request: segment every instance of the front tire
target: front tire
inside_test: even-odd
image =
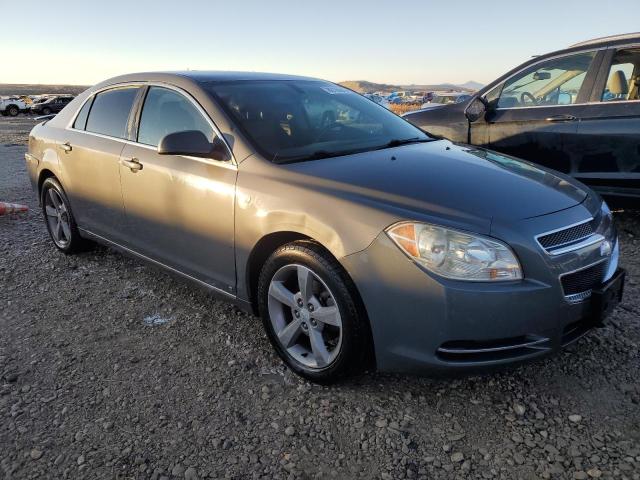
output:
[[[360,302],[353,282],[338,262],[316,243],[308,241],[297,241],[281,247],[269,257],[261,271],[258,286],[258,306],[265,330],[275,350],[288,366],[297,374],[312,381],[323,384],[334,383],[346,377],[363,371],[367,366],[372,345],[366,316]]]
[[[13,117],[17,116],[19,113],[19,108],[15,105],[9,105],[6,110],[8,114],[9,115]]]
[[[55,178],[51,177],[44,180],[41,190],[41,204],[46,226],[50,236],[55,246],[60,250],[66,254],[71,254],[83,250],[87,245],[87,241],[80,236],[68,199],[60,183]]]
[[[42,109],[42,113],[43,115],[47,115],[51,114],[51,109],[48,107],[46,107]]]

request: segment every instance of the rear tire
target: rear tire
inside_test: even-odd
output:
[[[15,105],[9,105],[6,110],[9,116],[10,116],[14,117],[18,115],[20,111],[18,107]]]
[[[72,254],[86,249],[89,244],[89,242],[80,236],[75,219],[73,215],[69,201],[61,185],[53,176],[45,180],[41,188],[41,202],[42,210],[46,226],[50,236],[54,244],[58,249],[66,254]]]
[[[265,330],[275,350],[291,370],[303,377],[319,384],[331,384],[351,375],[363,372],[368,365],[372,348],[368,321],[353,282],[338,262],[319,245],[310,241],[298,241],[283,246],[273,253],[265,263],[260,274],[258,285],[258,306]]]

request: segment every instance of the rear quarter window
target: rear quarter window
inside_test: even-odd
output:
[[[96,95],[90,110],[86,124],[86,131],[119,138],[126,138],[128,117],[135,99],[139,87],[133,87],[129,88],[118,88],[100,93]]]
[[[88,116],[91,106],[93,102],[94,98],[93,97],[86,101],[77,116],[74,122],[73,127],[74,129],[85,130]]]

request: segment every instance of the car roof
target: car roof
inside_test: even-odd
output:
[[[255,72],[227,71],[200,71],[189,70],[185,71],[169,71],[147,72],[128,74],[113,78],[103,83],[122,83],[132,81],[165,81],[170,78],[177,79],[189,79],[198,83],[232,81],[259,80],[320,80],[316,78],[284,74]]]
[[[598,45],[605,45],[614,42],[619,42],[640,40],[640,32],[633,33],[621,34],[616,35],[601,37],[596,38],[584,41],[571,45],[569,48]]]

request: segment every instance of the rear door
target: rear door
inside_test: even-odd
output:
[[[560,171],[569,172],[573,169],[574,158],[566,151],[566,144],[576,134],[579,120],[584,110],[584,105],[597,72],[596,66],[601,60],[598,52],[585,52],[550,59],[529,67],[507,79],[495,94],[494,108],[485,117],[488,124],[490,148],[535,162]]]
[[[126,217],[125,228],[128,244],[136,251],[228,293],[235,294],[234,219],[234,204],[237,169],[233,162],[173,155],[158,155],[156,146],[166,134],[188,130],[200,130],[212,141],[217,132],[203,109],[185,92],[159,86],[150,86],[140,112],[137,142],[126,145],[121,155],[122,159],[120,171]]]
[[[120,87],[103,91],[90,98],[82,107],[71,126],[66,130],[62,142],[59,146],[65,191],[69,196],[74,215],[79,227],[117,242],[121,237],[124,216],[121,191],[119,162],[121,153],[128,135],[128,118],[140,87]]]
[[[640,196],[640,45],[609,50],[598,78],[595,83],[590,103],[583,114],[578,129],[578,144],[580,148],[580,159],[573,175],[603,193],[612,193],[618,195]]]

